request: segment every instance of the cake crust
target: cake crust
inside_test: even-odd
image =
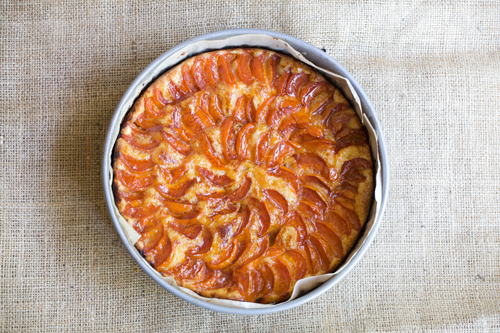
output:
[[[297,281],[303,278],[331,272],[342,262],[354,245],[367,218],[373,195],[373,178],[372,161],[367,135],[357,115],[340,91],[310,67],[288,56],[267,50],[251,48],[222,50],[204,53],[186,60],[161,76],[142,93],[124,120],[114,149],[113,164],[113,185],[115,201],[120,213],[141,236],[135,245],[151,265],[163,275],[173,277],[179,285],[191,289],[202,296],[261,303],[276,303],[289,298]]]

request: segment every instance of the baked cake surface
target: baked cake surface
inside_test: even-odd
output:
[[[289,298],[298,279],[334,271],[354,245],[366,220],[372,199],[373,189],[372,161],[366,133],[354,111],[340,91],[308,66],[288,56],[263,49],[232,49],[204,53],[189,59],[168,71],[147,88],[137,100],[123,123],[114,151],[113,164],[114,177],[113,186],[116,204],[121,214],[141,236],[136,246],[152,266],[163,275],[174,277],[178,284],[203,296],[262,303],[275,303]]]

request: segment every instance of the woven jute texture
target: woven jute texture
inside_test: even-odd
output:
[[[395,331],[399,332],[500,331],[500,2],[496,1],[355,1],[329,2],[310,0],[287,2],[259,1],[131,1],[13,1],[3,1],[0,5],[0,332],[134,331],[139,332],[360,332]],[[380,231],[365,257],[341,283],[310,303],[278,314],[247,317],[216,313],[187,303],[156,285],[133,261],[119,239],[106,209],[101,182],[101,154],[107,128],[115,107],[131,82],[149,63],[174,45],[199,34],[231,28],[261,28],[290,34],[325,50],[353,74],[374,104],[387,139],[392,177],[389,203]]]

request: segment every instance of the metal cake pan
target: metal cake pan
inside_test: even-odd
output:
[[[170,49],[154,61],[135,79],[122,98],[113,116],[109,126],[105,142],[102,174],[106,201],[113,223],[120,237],[130,254],[142,269],[158,284],[173,294],[195,305],[215,311],[232,314],[249,315],[269,314],[290,309],[305,303],[319,296],[338,283],[360,260],[372,242],[381,223],[386,206],[389,189],[389,165],[385,140],[374,109],[365,93],[350,73],[335,60],[326,53],[312,45],[301,40],[282,33],[256,29],[234,29],[215,32],[197,36]],[[348,79],[359,96],[363,110],[378,136],[378,151],[381,170],[381,179],[382,191],[380,207],[369,233],[361,246],[342,271],[311,291],[289,302],[263,308],[236,308],[214,304],[201,300],[189,295],[167,283],[142,257],[127,237],[115,213],[113,194],[109,186],[110,158],[115,142],[112,134],[113,130],[121,125],[122,119],[120,112],[126,105],[130,104],[130,100],[136,98],[138,89],[143,89],[156,79],[158,75],[154,75],[164,60],[183,48],[193,43],[205,40],[217,40],[246,34],[262,34],[280,39],[286,42],[311,62],[334,73],[341,75]],[[236,47],[245,45],[234,45]],[[363,232],[367,232],[366,227]]]

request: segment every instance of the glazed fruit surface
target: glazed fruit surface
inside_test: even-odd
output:
[[[373,186],[372,162],[366,134],[356,114],[340,91],[305,64],[282,54],[260,49],[233,49],[205,53],[186,60],[157,79],[138,99],[124,121],[115,147],[113,160],[115,201],[121,214],[141,236],[136,246],[151,265],[163,275],[173,277],[179,285],[190,289],[203,296],[262,303],[280,302],[289,298],[298,279],[333,271],[343,260],[355,243],[367,217],[372,198]]]

